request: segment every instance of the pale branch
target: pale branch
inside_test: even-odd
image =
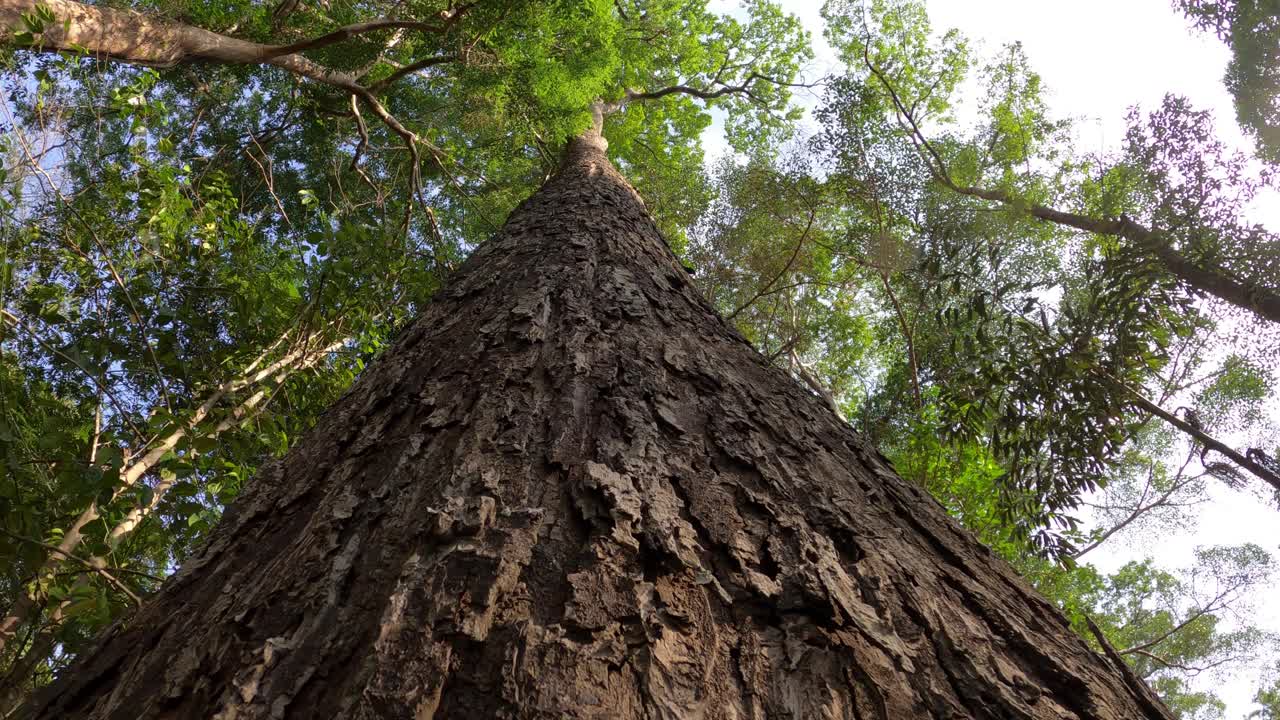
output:
[[[0,41],[7,41],[24,26],[23,15],[33,13],[38,6],[47,7],[56,19],[40,32],[31,49],[48,52],[83,52],[94,57],[109,58],[131,64],[165,68],[198,61],[235,65],[271,65],[297,76],[342,90],[361,99],[383,123],[404,140],[415,163],[411,175],[415,190],[420,176],[418,144],[425,145],[438,160],[440,151],[418,137],[385,109],[375,95],[412,71],[458,59],[456,55],[442,55],[421,59],[397,71],[389,78],[366,88],[356,75],[327,68],[303,56],[302,52],[338,43],[366,33],[390,29],[409,29],[421,32],[444,33],[475,3],[462,5],[447,14],[440,26],[418,21],[384,19],[349,25],[318,37],[286,45],[269,45],[243,40],[192,26],[153,19],[135,11],[87,5],[73,0],[8,0],[0,4]]]
[[[792,368],[808,387],[821,398],[837,418],[843,423],[848,422],[833,394],[817,377],[808,366],[803,363],[792,346],[789,352],[789,356]]]
[[[242,425],[261,411],[260,404],[275,393],[267,390],[281,387],[291,374],[311,368],[326,356],[344,346],[349,339],[342,339],[311,353],[296,366],[283,369],[270,379],[271,387],[262,387],[229,411],[227,415],[214,426],[208,435],[214,438],[234,427]],[[174,477],[162,478],[152,487],[150,498],[145,505],[135,506],[111,529],[107,537],[107,545],[113,549],[148,516],[155,512],[167,493],[178,480]]]
[[[138,459],[119,471],[119,485],[111,494],[111,501],[115,501],[125,492],[132,487],[184,438],[188,438],[195,429],[227,395],[255,385],[279,373],[293,370],[310,355],[305,338],[274,362],[259,368],[269,353],[264,351],[240,376],[226,381],[212,391],[201,404],[194,409],[186,420]],[[55,571],[62,563],[61,557],[70,555],[82,542],[86,526],[102,517],[101,506],[94,500],[66,531],[57,547],[57,552],[46,557],[37,573],[39,577]],[[9,611],[0,621],[0,651],[13,636],[18,628],[37,607],[36,597],[24,592],[19,594]],[[322,355],[332,351],[343,344],[344,340],[317,351]],[[278,347],[291,334],[292,330],[285,332],[271,347]]]
[[[121,482],[124,487],[132,486],[168,452],[191,433],[194,428],[228,395],[257,384],[283,370],[293,369],[309,355],[304,347],[290,351],[274,362],[254,372],[250,372],[222,383],[209,394],[204,401],[193,410],[185,423],[173,431],[157,445],[150,448],[144,456],[121,472]],[[322,353],[330,352],[344,344],[344,339],[324,349]],[[121,494],[122,488],[113,493],[113,499]]]
[[[94,562],[65,551],[58,546],[13,533],[0,527],[0,533],[13,539],[43,548],[64,558],[78,563],[87,569],[102,576],[109,583],[136,604],[140,605],[142,601],[140,597],[106,569],[104,562]]]

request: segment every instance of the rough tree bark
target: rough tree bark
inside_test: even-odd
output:
[[[769,365],[705,303],[661,238],[637,195],[606,160],[599,137],[571,142],[562,170],[514,213],[499,235],[478,249],[420,319],[289,454],[250,483],[203,549],[136,615],[118,625],[33,708],[39,718],[767,718],[1168,718],[1142,682],[1085,646],[1054,608],[958,526],[920,489],[905,482],[818,398]]]

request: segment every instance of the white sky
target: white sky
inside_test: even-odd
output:
[[[1116,150],[1125,132],[1124,117],[1133,104],[1154,110],[1168,91],[1187,96],[1195,107],[1213,110],[1220,137],[1229,144],[1249,149],[1235,122],[1231,100],[1221,83],[1229,52],[1216,38],[1192,31],[1185,19],[1173,12],[1171,0],[1076,0],[1070,3],[1046,0],[926,0],[934,30],[959,29],[975,44],[975,53],[986,54],[1013,40],[1021,41],[1033,68],[1043,77],[1052,114],[1077,118],[1080,151]],[[1113,571],[1125,562],[1151,555],[1168,570],[1191,566],[1194,547],[1253,542],[1275,553],[1280,514],[1249,494],[1232,492],[1214,483],[1211,502],[1201,507],[1196,529],[1177,536],[1131,538],[1134,542],[1109,542],[1089,557],[1102,571]],[[808,73],[810,80],[837,69],[837,61],[821,35],[820,0],[779,0],[786,10],[800,17],[812,33],[817,56]],[[1203,682],[1228,703],[1226,718],[1245,718],[1253,707],[1251,700],[1258,684],[1252,672],[1237,672],[1234,677],[1202,677]],[[1267,603],[1267,596],[1277,597],[1277,584],[1255,598],[1254,623],[1280,633],[1280,603]],[[1273,197],[1259,206],[1257,220],[1280,228],[1280,205]],[[710,159],[725,151],[718,120],[703,138]],[[712,5],[727,10],[736,3],[720,0]],[[813,107],[817,99],[800,97],[801,103]]]

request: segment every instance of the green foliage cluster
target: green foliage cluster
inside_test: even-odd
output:
[[[1241,620],[1244,595],[1266,585],[1274,563],[1257,547],[1203,549],[1193,567],[1174,573],[1140,561],[1107,576],[1084,558],[1117,538],[1179,532],[1191,524],[1212,480],[1247,489],[1259,482],[1152,414],[1154,405],[1194,412],[1200,427],[1217,436],[1244,435],[1254,448],[1275,445],[1276,429],[1264,408],[1275,399],[1275,328],[1204,300],[1211,295],[1173,274],[1152,247],[1051,222],[1030,212],[1041,205],[1104,219],[1137,218],[1168,234],[1184,258],[1266,287],[1274,283],[1275,238],[1244,220],[1244,207],[1266,183],[1218,142],[1207,116],[1174,97],[1149,114],[1133,113],[1123,151],[1108,157],[1080,156],[1072,150],[1072,124],[1049,115],[1042,82],[1016,43],[983,60],[955,33],[933,33],[921,2],[869,0],[826,4],[827,35],[849,69],[828,81],[826,100],[815,113],[822,127],[810,141],[748,155],[717,167],[712,209],[698,222],[688,254],[709,297],[768,357],[838,404],[846,417],[889,455],[903,476],[922,485],[984,542],[1008,559],[1071,615],[1078,631],[1093,643],[1083,617],[1090,616],[1183,717],[1218,717],[1222,701],[1191,678],[1201,673],[1236,671],[1275,649],[1275,639]],[[1207,579],[1229,576],[1242,579],[1225,601],[1193,596]],[[1011,199],[998,204],[956,188],[990,188]]]

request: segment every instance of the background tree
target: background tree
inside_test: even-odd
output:
[[[1198,29],[1213,33],[1230,47],[1232,57],[1224,78],[1225,85],[1234,97],[1239,125],[1255,139],[1259,156],[1272,163],[1280,159],[1280,119],[1277,115],[1277,99],[1280,89],[1280,10],[1273,0],[1176,0],[1175,6],[1187,16]]]
[[[1274,395],[1273,330],[1198,299],[1155,258],[1143,258],[1108,237],[1081,235],[1069,226],[1044,222],[1012,203],[995,207],[938,182],[884,87],[877,83],[855,41],[850,76],[833,81],[830,102],[819,114],[826,127],[812,144],[777,158],[755,157],[723,167],[716,199],[691,248],[700,281],[721,310],[779,366],[791,369],[786,347],[804,347],[809,385],[829,398],[889,455],[902,475],[927,487],[954,515],[1027,573],[1049,597],[1067,602],[1035,556],[1046,551],[1068,564],[1108,543],[1183,531],[1213,480],[1246,490],[1252,486],[1218,448],[1244,459],[1244,448],[1274,446],[1276,436],[1261,410]],[[1048,203],[1058,195],[1097,209],[1121,202],[1149,203],[1167,215],[1198,200],[1231,227],[1246,228],[1239,211],[1252,188],[1204,125],[1194,125],[1201,159],[1175,168],[1168,156],[1152,154],[1167,138],[1152,125],[1136,126],[1122,159],[1077,158],[1069,150],[1070,125],[1047,119],[1039,81],[1016,46],[983,64],[968,61],[961,40],[946,35],[932,51],[922,7],[890,3],[865,10],[892,15],[878,20],[884,63],[920,87],[929,122],[950,129],[953,97],[945,93],[973,66],[984,81],[973,139],[945,135],[949,161],[987,174],[990,183]],[[1217,699],[1182,686],[1213,661],[1198,658],[1162,670],[1164,697],[1187,713],[1213,714]],[[1214,630],[1212,643],[1238,648],[1225,672],[1243,672],[1271,649],[1256,630]],[[813,298],[811,314],[841,314],[857,331],[828,342],[823,330],[840,324],[794,322],[785,309],[799,294]],[[1265,234],[1235,231],[1196,239],[1236,237],[1231,256],[1239,268],[1267,261]],[[828,6],[833,28],[868,17],[854,6]],[[808,183],[807,203],[779,202],[786,188]],[[1140,603],[1133,581],[1115,581],[1115,595]],[[1246,436],[1239,452],[1214,438]],[[1060,572],[1103,577],[1096,569],[1069,566]],[[1104,184],[1091,179],[1092,168],[1112,166]],[[1098,622],[1108,635],[1132,622]],[[1242,606],[1218,613],[1231,619],[1248,617]],[[1196,183],[1218,195],[1192,195],[1185,188]],[[1112,643],[1123,651],[1135,643],[1117,636]],[[1182,172],[1198,181],[1169,185]],[[1110,613],[1090,600],[1088,613]]]

